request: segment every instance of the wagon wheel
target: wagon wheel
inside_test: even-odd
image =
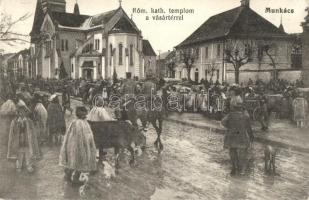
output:
[[[260,119],[261,118],[261,114],[262,112],[260,108],[261,107],[256,107],[253,111],[253,120],[255,120],[255,121]]]

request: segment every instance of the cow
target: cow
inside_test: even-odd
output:
[[[129,123],[125,121],[112,121],[96,122],[88,121],[93,133],[96,146],[99,150],[99,156],[101,160],[102,156],[103,150],[104,149],[114,148],[115,156],[116,154],[115,165],[116,169],[119,168],[119,153],[126,149],[130,152],[131,156],[130,162],[129,162],[131,166],[135,164],[135,148],[138,147],[144,148],[146,144],[146,138],[142,132],[142,131],[137,129],[136,127]]]

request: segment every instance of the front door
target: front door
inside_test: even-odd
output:
[[[88,80],[92,80],[93,78],[93,69],[84,69],[83,72],[83,78],[87,79]]]

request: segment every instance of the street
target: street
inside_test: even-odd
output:
[[[162,139],[164,146],[164,152],[159,156],[153,145],[156,135],[154,130],[151,126],[147,134],[147,148],[145,153],[137,159],[137,167],[129,167],[126,155],[120,162],[121,167],[116,177],[109,180],[103,177],[102,170],[92,176],[90,183],[91,187],[85,198],[92,199],[147,200],[175,199],[184,200],[211,199],[244,199],[279,200],[288,199],[307,200],[309,193],[309,154],[284,149],[280,149],[277,158],[277,170],[280,176],[269,176],[264,174],[263,145],[259,143],[255,143],[250,151],[253,161],[247,176],[239,177],[231,177],[228,151],[223,149],[223,135],[210,132],[201,129],[164,121]],[[6,162],[5,155],[6,148],[2,141],[1,145],[0,178],[7,181],[0,181],[0,198],[11,199],[79,199],[78,188],[67,185],[63,179],[63,169],[58,166],[59,147],[43,147],[43,159],[38,162],[35,174],[29,175],[23,171],[20,175],[15,172],[14,163]],[[66,118],[68,124],[74,118],[67,111]],[[109,162],[112,163],[113,154],[110,150],[108,154]],[[0,132],[2,136],[6,134],[1,128]],[[80,103],[74,100],[72,104],[76,105]]]

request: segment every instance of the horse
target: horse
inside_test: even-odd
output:
[[[121,109],[121,115],[120,120],[129,120],[133,125],[137,127],[138,126],[137,122],[139,118],[145,131],[148,129],[146,127],[148,122],[152,124],[152,125],[155,129],[157,134],[157,138],[154,143],[154,145],[158,151],[159,155],[164,148],[161,139],[162,130],[163,122],[165,114],[166,111],[164,106],[163,105],[162,99],[161,98],[159,103],[158,99],[152,102],[146,101],[143,105],[145,106],[138,107],[136,106],[138,102],[136,99],[132,98],[126,102],[125,103]]]

